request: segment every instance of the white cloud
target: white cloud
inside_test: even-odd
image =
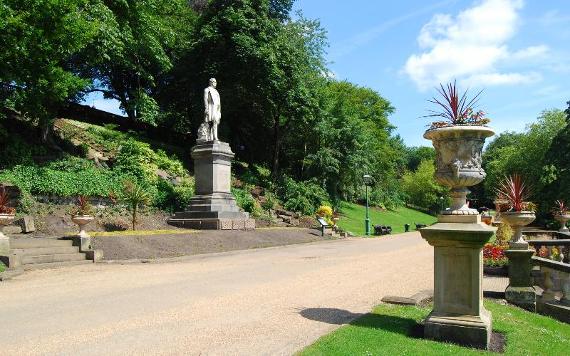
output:
[[[417,40],[423,53],[410,55],[403,70],[416,84],[422,91],[439,83],[457,79],[464,84],[477,85],[501,85],[530,83],[541,79],[541,75],[535,72],[525,73],[502,73],[497,69],[497,65],[507,65],[514,60],[521,61],[541,56],[548,52],[548,47],[541,45],[528,47],[512,53],[508,50],[507,42],[515,35],[519,20],[519,11],[523,6],[522,0],[483,0],[454,16],[447,14],[436,14],[421,30]]]

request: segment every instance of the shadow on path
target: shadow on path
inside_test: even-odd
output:
[[[336,325],[341,325],[348,324],[361,327],[376,329],[381,329],[386,331],[405,335],[416,338],[423,338],[423,325],[419,324],[413,319],[397,317],[398,316],[383,315],[371,313],[362,314],[360,313],[355,313],[345,310],[333,308],[307,308],[300,311],[300,315],[308,319]]]

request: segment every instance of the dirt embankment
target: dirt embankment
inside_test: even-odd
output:
[[[324,239],[318,230],[310,229],[286,228],[274,228],[270,229],[259,229],[252,231],[202,231],[185,234],[155,235],[92,237],[93,248],[104,250],[104,260],[151,259],[173,257],[228,251],[270,247],[319,241]]]

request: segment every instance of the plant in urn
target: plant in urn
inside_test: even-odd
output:
[[[529,246],[523,237],[522,231],[523,227],[533,222],[536,217],[531,203],[525,201],[528,197],[528,189],[520,175],[515,174],[505,178],[499,185],[497,192],[498,199],[507,201],[507,211],[501,213],[501,218],[513,228],[514,233],[512,239],[509,243],[510,249],[524,250],[528,250]]]
[[[555,206],[552,212],[553,212],[554,219],[558,221],[561,225],[559,232],[564,232],[568,233],[569,231],[568,226],[567,228],[567,223],[570,219],[570,212],[568,206],[566,206],[565,202],[561,200],[557,200],[555,203]]]
[[[486,175],[481,166],[482,162],[481,158],[483,146],[486,138],[494,135],[494,131],[485,125],[491,120],[484,117],[485,113],[481,111],[475,112],[473,108],[476,103],[481,92],[468,101],[467,92],[460,95],[455,82],[445,87],[441,84],[438,91],[442,99],[434,98],[429,101],[439,106],[443,110],[433,111],[426,117],[441,117],[446,120],[432,123],[429,129],[424,133],[424,138],[431,140],[436,152],[436,169],[435,178],[440,184],[451,187],[452,207],[441,212],[445,215],[478,215],[477,211],[468,207],[467,196],[470,192],[467,187],[475,185],[483,181]]]

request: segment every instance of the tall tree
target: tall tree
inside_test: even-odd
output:
[[[130,119],[156,124],[159,117],[159,105],[156,99],[156,93],[160,86],[165,85],[173,79],[168,73],[180,56],[189,49],[191,36],[196,16],[187,0],[102,0],[111,13],[110,24],[106,30],[106,36],[99,39],[100,46],[95,47],[90,51],[86,51],[80,60],[88,64],[87,69],[95,80],[92,91],[101,91],[106,98],[119,100],[121,108]]]
[[[22,112],[23,116],[38,120],[43,129],[43,138],[47,139],[49,124],[59,107],[68,100],[74,98],[91,83],[90,76],[80,76],[73,65],[74,59],[98,37],[105,27],[105,21],[109,13],[105,6],[98,0],[3,0],[0,6],[0,49],[0,105]]]

